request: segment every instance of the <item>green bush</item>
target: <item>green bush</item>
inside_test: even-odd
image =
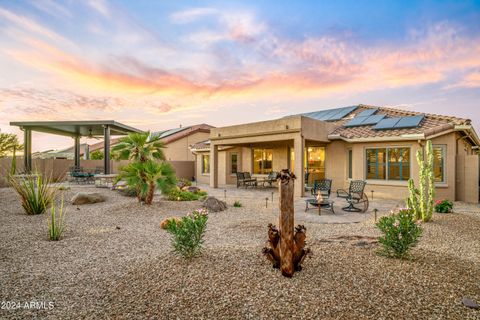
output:
[[[50,217],[47,221],[48,223],[48,231],[50,240],[55,241],[60,240],[64,231],[66,227],[64,219],[65,219],[65,215],[66,211],[64,209],[64,201],[62,197],[60,208],[57,213],[55,204],[52,204],[51,209],[51,213]]]
[[[99,150],[96,150],[90,153],[90,159],[93,160],[102,160],[104,159],[104,155],[103,151]]]
[[[378,253],[389,257],[402,258],[407,258],[409,254],[409,250],[417,244],[422,232],[422,228],[414,220],[414,214],[412,210],[406,209],[401,209],[398,213],[390,216],[383,216],[375,226],[383,233],[383,236],[379,237],[379,242],[382,246],[382,248]]]
[[[440,213],[447,213],[452,212],[453,206],[453,202],[449,200],[445,199],[446,200],[438,200],[435,204],[435,212]]]
[[[28,215],[43,214],[49,205],[53,202],[55,194],[55,189],[48,186],[51,180],[47,179],[44,180],[41,174],[31,174],[24,177],[20,177],[10,176],[9,179],[11,185],[20,197],[23,208]]]
[[[236,200],[233,205],[235,207],[242,207],[242,205],[240,201]]]
[[[200,254],[201,252],[204,241],[203,239],[205,234],[208,217],[208,211],[205,209],[201,209],[193,211],[186,216],[182,217],[180,221],[173,219],[168,220],[166,227],[166,229],[172,236],[172,242],[173,252],[180,255],[186,259],[190,259]]]
[[[177,188],[173,188],[167,195],[167,199],[171,201],[194,201],[202,199],[206,197],[207,196],[207,192],[203,191],[199,191],[195,193],[187,191],[183,191]]]
[[[183,178],[179,178],[181,179],[177,179],[177,186],[179,186],[181,188],[187,186],[192,186],[192,182],[190,180]]]

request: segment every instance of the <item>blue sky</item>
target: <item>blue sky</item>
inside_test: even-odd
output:
[[[480,1],[152,1],[109,1],[105,0],[69,1],[38,0],[34,1],[0,1],[0,129],[4,132],[18,132],[7,123],[14,120],[106,119],[113,119],[145,129],[157,130],[203,122],[218,126],[276,118],[289,114],[362,103],[397,107],[469,118],[480,125]],[[71,141],[38,133],[34,149],[69,146]]]

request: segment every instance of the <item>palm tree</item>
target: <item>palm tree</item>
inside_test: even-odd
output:
[[[112,147],[112,152],[115,158],[122,160],[133,160],[141,162],[145,162],[152,159],[165,160],[165,157],[163,152],[164,144],[161,140],[159,135],[154,135],[149,132],[145,132],[143,133],[130,133],[128,136],[121,138],[119,143]]]
[[[169,163],[165,162],[160,163],[154,160],[148,160],[144,162],[135,161],[120,169],[120,177],[126,180],[127,184],[135,187],[139,201],[144,200],[145,204],[150,205],[152,204],[155,190],[158,188],[164,193],[168,193],[175,185],[176,181],[173,168]]]
[[[116,159],[132,160],[130,164],[120,169],[120,177],[126,180],[128,185],[135,187],[139,202],[143,200],[147,205],[152,203],[155,189],[159,188],[163,193],[167,193],[176,183],[175,173],[173,168],[169,163],[165,162],[165,157],[163,151],[164,145],[158,135],[153,135],[149,132],[143,133],[131,133],[127,136],[121,139],[119,143],[112,148],[112,152]]]

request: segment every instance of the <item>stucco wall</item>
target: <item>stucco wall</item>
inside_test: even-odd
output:
[[[209,133],[201,132],[197,132],[170,143],[166,145],[164,151],[166,159],[172,161],[194,161],[194,156],[189,148],[190,145],[209,139]]]
[[[73,160],[63,159],[33,159],[32,166],[33,170],[37,171],[54,180],[52,181],[64,181],[69,170],[69,168],[73,166]],[[194,175],[194,161],[170,161],[171,165],[174,167],[177,177],[191,179]],[[6,178],[11,166],[11,158],[0,158],[0,187],[7,187]],[[103,168],[103,160],[81,160],[80,166],[86,171],[93,171],[98,167]],[[130,162],[125,160],[119,161],[111,160],[111,168],[113,173],[118,173],[119,168],[129,163]],[[17,172],[22,172],[24,168],[23,165],[23,157],[17,157]]]

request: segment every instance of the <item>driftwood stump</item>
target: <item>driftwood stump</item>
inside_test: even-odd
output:
[[[288,170],[282,170],[278,177],[279,185],[279,204],[280,208],[279,223],[279,228],[271,224],[268,225],[268,241],[269,247],[265,247],[262,251],[269,261],[272,262],[274,268],[280,268],[282,275],[288,277],[292,277],[295,271],[301,271],[301,264],[310,250],[305,248],[306,228],[302,225],[297,226],[294,231],[294,175]]]

